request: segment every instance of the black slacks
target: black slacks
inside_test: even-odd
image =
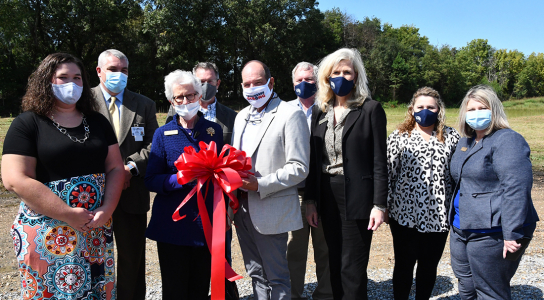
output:
[[[122,300],[144,300],[146,295],[145,264],[145,248],[146,242],[145,233],[147,226],[147,214],[133,214],[127,213],[118,207],[113,214],[113,229],[117,250],[118,258],[116,262],[117,266],[117,299]]]
[[[183,299],[184,300],[207,300],[210,285],[211,269],[211,255],[207,246],[181,246],[167,243],[157,242],[157,249],[161,273],[162,289],[162,299],[167,300]]]
[[[412,284],[414,267],[417,260],[416,281],[416,300],[428,300],[432,293],[436,279],[437,273],[437,267],[443,252],[449,232],[436,232],[424,233],[420,232],[415,228],[411,228],[401,225],[395,220],[391,218],[389,223],[392,233],[395,259],[395,263],[393,275],[393,288],[395,300],[408,300]]]
[[[340,175],[333,176],[322,174],[322,179],[321,186],[323,190],[320,210],[325,237],[329,251],[330,276],[334,300],[344,300],[367,299],[367,268],[373,231],[367,229],[369,220],[346,220],[345,211],[346,207],[344,183],[344,176]],[[370,199],[357,199],[360,201],[373,201]]]

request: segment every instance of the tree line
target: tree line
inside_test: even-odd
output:
[[[494,87],[502,99],[544,96],[544,53],[533,53],[528,56],[516,50],[495,49],[484,39],[476,39],[459,49],[447,45],[437,46],[430,44],[427,37],[420,35],[417,27],[407,25],[396,28],[375,17],[358,20],[336,8],[322,13],[314,0],[71,0],[0,0],[0,115],[20,113],[20,104],[29,75],[48,54],[56,52],[69,52],[82,59],[90,75],[92,86],[99,84],[95,71],[98,56],[103,50],[114,48],[123,51],[130,60],[128,88],[156,100],[159,109],[168,105],[164,95],[163,77],[175,69],[191,70],[198,61],[215,61],[220,71],[221,86],[218,95],[222,102],[236,109],[244,105],[240,83],[242,66],[248,60],[259,59],[268,65],[275,80],[275,91],[285,100],[295,99],[291,78],[291,70],[300,60],[317,64],[326,55],[341,47],[357,48],[361,52],[369,80],[369,85],[373,98],[393,105],[409,101],[413,92],[422,86],[430,86],[438,90],[448,105],[456,105],[470,86],[485,82]]]

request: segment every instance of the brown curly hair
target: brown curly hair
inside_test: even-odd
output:
[[[97,110],[96,103],[91,90],[89,86],[88,75],[82,61],[71,54],[65,53],[55,53],[47,56],[29,78],[26,92],[22,100],[22,110],[35,112],[36,114],[48,117],[52,112],[55,105],[56,98],[52,89],[52,79],[58,67],[62,64],[69,63],[73,63],[77,65],[81,72],[83,84],[83,89],[81,97],[76,104],[76,108],[85,115]]]
[[[415,127],[416,122],[414,116],[414,110],[415,100],[420,96],[428,96],[434,98],[436,101],[439,109],[438,114],[438,118],[434,129],[436,132],[436,136],[439,141],[443,143],[445,142],[444,130],[446,117],[445,112],[445,105],[437,91],[429,87],[422,87],[414,93],[409,105],[405,116],[405,120],[400,124],[399,124],[397,128],[400,133],[408,132],[410,136],[411,132]]]

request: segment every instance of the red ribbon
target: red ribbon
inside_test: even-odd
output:
[[[183,152],[175,163],[177,170],[178,183],[184,185],[196,178],[197,184],[179,205],[172,217],[174,221],[179,221],[187,216],[180,216],[179,211],[191,198],[196,192],[197,202],[206,241],[212,257],[211,272],[211,300],[225,300],[225,277],[231,282],[243,278],[231,268],[225,257],[225,240],[227,212],[223,192],[232,200],[229,204],[236,214],[239,204],[233,192],[242,186],[242,178],[246,178],[251,168],[251,158],[246,157],[245,152],[236,149],[229,145],[224,145],[220,154],[217,155],[216,143],[212,141],[209,145],[201,141],[198,146],[202,149],[198,152],[191,146],[185,147]],[[205,201],[210,182],[214,185],[213,215],[213,227],[206,208]],[[202,195],[201,190],[206,183],[205,196]]]

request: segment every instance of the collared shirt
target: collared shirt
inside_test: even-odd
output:
[[[216,122],[216,110],[217,96],[213,102],[214,103],[209,104],[207,108],[208,109],[206,109],[201,106],[200,105],[199,109],[203,114],[205,119],[214,122]]]
[[[305,113],[306,118],[307,120],[308,126],[311,130],[311,125],[312,111],[314,105],[315,105],[315,101],[307,110]],[[301,100],[297,99],[298,100],[296,103],[298,108],[299,107],[304,113],[304,107],[300,101]]]
[[[120,93],[113,97],[117,97],[115,103],[118,108],[119,112],[119,117],[121,120],[122,108],[123,98],[125,89],[123,89]],[[111,102],[111,97],[112,97],[103,87],[101,83],[100,85],[99,85],[103,94],[106,104],[106,106],[109,111],[109,106]],[[133,161],[129,161],[126,165],[130,165],[136,169],[136,174],[139,175],[139,170],[137,166]]]
[[[252,106],[251,106],[248,114],[246,118],[247,123],[241,137],[240,150],[244,151],[250,149],[255,145],[253,144],[259,142],[255,138],[259,132],[262,123],[262,119],[264,118],[266,111],[267,106],[260,112],[258,112],[258,109]],[[276,93],[274,93],[271,98],[272,99],[278,97]],[[259,187],[257,191],[259,193]]]
[[[334,110],[332,106],[329,106],[327,113],[324,118],[327,119],[327,128],[323,145],[323,152],[324,152],[322,164],[322,172],[329,174],[344,175],[343,169],[342,146],[342,135],[347,115],[354,109],[350,108],[346,108],[335,125],[334,125]]]
[[[246,118],[247,123],[245,128],[242,134],[240,147],[242,151],[248,150],[252,147],[253,143],[257,142],[254,137],[258,134],[260,126],[266,112],[266,108],[259,113],[255,107],[251,106],[249,110],[248,116]]]
[[[122,107],[124,92],[124,88],[120,93],[113,97],[116,97],[116,99],[115,103],[119,110],[119,117],[121,117],[122,109],[121,111]],[[112,96],[103,88],[102,84],[98,85],[100,86],[102,92],[106,103],[106,106],[108,109],[111,102],[111,98]]]

